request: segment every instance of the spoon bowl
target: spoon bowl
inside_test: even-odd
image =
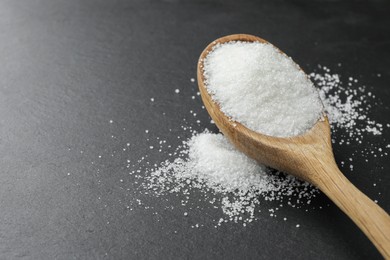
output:
[[[237,148],[250,157],[263,164],[293,175],[316,186],[330,198],[342,211],[348,215],[373,243],[385,258],[390,258],[390,218],[388,214],[353,185],[340,171],[335,161],[332,149],[329,123],[326,116],[317,121],[311,129],[301,135],[283,138],[266,135],[253,131],[225,115],[209,93],[205,84],[203,61],[208,54],[218,44],[233,41],[257,42],[271,44],[265,40],[252,35],[242,34],[236,34],[220,38],[209,44],[201,54],[197,68],[197,80],[203,102],[209,114],[219,129],[230,141]]]

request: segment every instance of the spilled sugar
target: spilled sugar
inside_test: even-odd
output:
[[[364,85],[357,88],[352,88],[352,85],[357,83],[358,81],[352,77],[348,77],[348,86],[343,85],[338,74],[330,74],[330,69],[319,66],[325,73],[317,73],[313,72],[309,76],[316,84],[319,88],[320,95],[330,122],[333,127],[342,128],[348,130],[351,136],[361,136],[362,133],[367,132],[380,136],[383,130],[383,125],[369,118],[368,112],[371,108],[369,97],[375,98],[370,91],[366,93],[366,88]],[[362,141],[360,137],[358,141]]]
[[[213,98],[220,106],[221,111],[233,120],[241,123],[254,131],[273,136],[283,137],[299,135],[311,128],[322,115],[323,107],[317,91],[311,81],[292,59],[281,52],[270,44],[255,42],[248,42],[233,41],[222,44],[216,44],[203,61],[204,76],[206,88]]]
[[[310,200],[319,192],[306,182],[302,182],[291,176],[276,172],[272,172],[264,166],[258,164],[254,161],[235,149],[222,134],[216,134],[206,131],[199,134],[195,134],[180,147],[181,155],[172,162],[168,160],[155,169],[146,177],[146,181],[143,186],[158,196],[168,193],[183,193],[190,188],[195,188],[203,192],[211,191],[222,195],[221,204],[222,210],[230,221],[247,223],[255,220],[255,207],[260,204],[260,199],[282,201],[286,197],[294,197],[293,206],[303,203],[310,204]]]

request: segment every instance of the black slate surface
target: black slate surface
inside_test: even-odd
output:
[[[46,0],[22,1],[0,0],[0,259],[298,259],[379,259],[380,255],[369,241],[349,219],[323,196],[315,198],[314,205],[331,205],[321,210],[308,211],[284,207],[279,212],[280,217],[271,219],[266,211],[261,219],[245,227],[235,224],[226,224],[215,230],[211,220],[219,215],[205,202],[198,202],[203,210],[192,210],[190,216],[182,217],[187,208],[180,206],[180,198],[172,197],[168,201],[143,194],[137,195],[143,204],[131,211],[125,208],[134,198],[134,180],[126,174],[125,159],[136,160],[149,153],[149,161],[157,163],[167,159],[167,154],[150,153],[146,138],[165,137],[173,148],[189,135],[180,128],[191,109],[197,111],[201,125],[192,124],[198,131],[207,128],[215,131],[198,98],[192,100],[197,85],[188,80],[195,77],[197,58],[205,46],[214,39],[231,33],[249,33],[263,37],[282,49],[309,72],[319,64],[326,65],[344,77],[353,76],[369,87],[382,103],[373,107],[370,116],[380,123],[389,123],[390,81],[390,3],[386,1],[189,1],[172,0],[160,1]],[[354,172],[343,169],[347,177],[359,188],[390,212],[389,174],[390,164],[387,156],[372,158],[368,164],[358,156]],[[385,128],[382,136],[366,137],[366,143],[334,146],[337,161],[347,160],[354,151],[367,147],[367,143],[384,146],[390,142],[390,128]],[[197,230],[190,227],[198,222],[206,226]],[[132,149],[123,153],[122,148],[129,141]],[[171,210],[165,210],[166,203],[178,206]],[[182,90],[178,96],[173,93],[176,88]]]

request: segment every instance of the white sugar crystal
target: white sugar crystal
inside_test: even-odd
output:
[[[254,131],[269,135],[283,137],[299,135],[311,128],[321,116],[323,107],[317,91],[311,81],[292,59],[282,54],[272,45],[256,42],[252,43],[246,42],[229,42],[222,44],[216,45],[204,60],[204,72],[206,87],[213,98],[220,106],[222,111],[233,120],[240,122]]]
[[[203,133],[190,140],[189,147],[189,157],[194,171],[200,179],[205,180],[209,183],[220,185],[223,184],[225,189],[232,191],[238,188],[245,190],[249,190],[251,186],[256,186],[260,189],[263,190],[268,188],[269,182],[265,173],[265,167],[259,165],[254,161],[242,153],[237,150],[228,142],[226,138],[219,134]]]
[[[347,129],[349,133],[349,138],[360,136],[363,131],[375,135],[382,135],[383,125],[376,122],[368,117],[368,111],[370,110],[369,97],[371,100],[374,98],[371,92],[366,92],[365,85],[358,88],[345,87],[338,74],[331,74],[330,71],[326,73],[322,72],[316,73],[310,73],[310,77],[319,89],[320,96],[324,105],[325,111],[332,126],[333,130],[342,129]],[[357,127],[359,123],[362,126]],[[360,139],[358,143],[362,143]]]
[[[251,222],[255,217],[255,208],[260,202],[259,198],[262,197],[266,200],[282,200],[284,196],[294,196],[309,199],[319,192],[307,183],[298,180],[291,176],[282,176],[278,173],[272,172],[264,166],[259,164],[234,148],[232,144],[221,134],[214,134],[206,131],[200,134],[193,135],[180,149],[183,156],[170,161],[165,161],[157,168],[149,172],[145,186],[149,191],[159,196],[165,193],[180,192],[184,193],[188,192],[188,187],[200,189],[205,192],[211,191],[222,194],[221,204],[222,212],[230,218],[218,223],[230,221]],[[215,199],[209,202],[215,204]]]

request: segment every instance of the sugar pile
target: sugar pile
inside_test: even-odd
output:
[[[248,42],[232,41],[222,44],[216,44],[203,61],[205,82],[207,90],[212,96],[213,100],[219,104],[222,111],[228,116],[257,132],[273,136],[284,137],[302,134],[313,126],[321,116],[323,107],[316,90],[313,84],[299,67],[292,59],[281,53],[272,45],[258,42]]]
[[[302,203],[310,204],[310,199],[316,195],[318,191],[305,182],[300,181],[291,176],[276,172],[272,172],[264,166],[258,164],[234,148],[222,134],[216,134],[206,131],[195,135],[182,145],[180,156],[172,162],[168,160],[155,169],[151,170],[150,174],[145,178],[149,181],[144,182],[144,187],[158,196],[168,193],[185,193],[190,189],[196,188],[204,192],[210,191],[223,195],[221,201],[221,208],[229,221],[248,223],[255,219],[255,207],[261,203],[259,199],[283,201],[288,196],[293,207]],[[185,205],[189,201],[183,201]],[[212,199],[211,204],[216,202]],[[296,200],[291,201],[295,196]],[[277,215],[272,212],[272,216]]]

